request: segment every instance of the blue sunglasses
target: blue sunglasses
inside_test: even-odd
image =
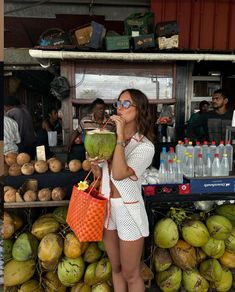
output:
[[[114,108],[118,108],[123,107],[125,109],[127,109],[131,107],[132,106],[136,107],[136,105],[135,105],[128,100],[123,100],[125,101],[117,101],[114,103],[113,104]]]

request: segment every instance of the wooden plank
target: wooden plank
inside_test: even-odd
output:
[[[173,104],[177,101],[174,99],[149,99],[149,103],[152,104]],[[94,100],[82,99],[72,99],[72,103],[75,104],[89,104]],[[111,104],[116,100],[112,99],[105,99],[105,103],[107,104]]]
[[[49,201],[43,202],[39,201],[31,202],[13,203],[4,203],[4,208],[7,209],[24,208],[30,208],[47,207],[55,207],[66,206],[69,204],[69,200],[64,200],[60,201]]]

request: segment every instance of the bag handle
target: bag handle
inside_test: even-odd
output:
[[[98,177],[94,179],[92,186],[89,190],[89,195],[95,187],[100,178],[100,176],[98,176]],[[84,180],[86,181],[91,173],[92,171],[91,169],[86,176]]]

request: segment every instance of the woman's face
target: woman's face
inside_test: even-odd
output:
[[[120,104],[117,108],[117,115],[118,115],[125,119],[126,123],[128,123],[136,120],[137,110],[136,106],[132,100],[132,99],[129,92],[127,91],[120,96],[118,102],[119,100]]]

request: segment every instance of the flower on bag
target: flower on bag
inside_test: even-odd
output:
[[[82,190],[82,191],[86,190],[89,186],[87,182],[88,181],[80,181],[78,184],[78,190]]]

